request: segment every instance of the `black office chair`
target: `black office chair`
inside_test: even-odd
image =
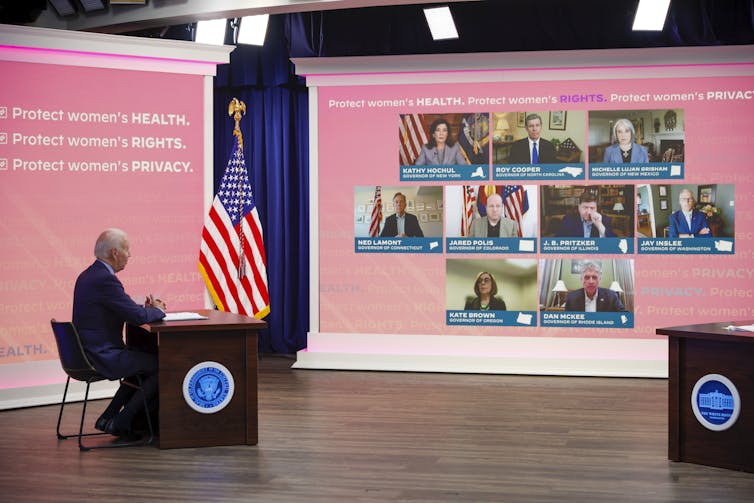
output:
[[[85,353],[78,333],[72,322],[58,322],[52,318],[51,324],[57,345],[61,364],[68,377],[66,383],[59,414],[56,431],[58,439],[66,439],[74,436],[78,438],[78,444],[81,451],[86,451],[99,448],[125,447],[150,444],[154,439],[154,432],[146,399],[142,392],[149,435],[147,437],[134,441],[117,441],[109,444],[91,445],[84,445],[81,437],[103,435],[107,433],[98,432],[84,433],[83,426],[85,419],[89,391],[91,383],[108,379],[96,371],[89,361]],[[86,382],[86,388],[78,434],[64,435],[59,432],[68,389],[71,379]],[[121,383],[141,390],[141,377],[136,375],[137,385],[121,379]]]

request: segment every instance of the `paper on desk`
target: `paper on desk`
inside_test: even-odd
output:
[[[193,312],[171,312],[166,314],[162,321],[173,321],[196,320],[204,320],[208,319],[207,317]]]
[[[731,330],[738,330],[743,331],[754,332],[754,325],[742,325],[740,326],[730,325],[724,328]]]

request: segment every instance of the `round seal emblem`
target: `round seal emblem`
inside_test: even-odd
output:
[[[183,393],[186,403],[194,410],[201,413],[209,414],[217,412],[226,407],[232,398],[234,390],[234,382],[233,377],[229,370],[221,364],[213,361],[205,361],[194,366],[186,374],[183,381]]]
[[[731,427],[736,421],[740,413],[741,403],[738,391],[733,383],[723,375],[715,374],[707,374],[699,379],[692,390],[691,403],[694,414],[701,425],[712,431],[722,431]]]

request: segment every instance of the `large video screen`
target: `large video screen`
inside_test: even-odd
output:
[[[317,333],[369,335],[367,345],[384,336],[410,335],[627,339],[653,339],[657,327],[754,318],[752,278],[754,177],[747,166],[754,127],[754,79],[749,64],[727,72],[702,65],[674,78],[659,78],[656,69],[592,69],[582,72],[551,69],[537,77],[509,79],[480,74],[464,79],[461,72],[420,76],[380,74],[373,77],[310,79],[317,88],[319,248],[319,317],[309,344],[316,349]]]

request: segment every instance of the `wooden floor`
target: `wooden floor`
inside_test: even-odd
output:
[[[117,501],[152,501],[369,502],[376,501],[443,502],[754,502],[754,474],[667,461],[667,384],[666,380],[290,370],[291,359],[266,356],[261,359],[259,377],[260,445],[162,451],[151,446],[80,453],[74,440],[57,441],[54,431],[58,408],[51,406],[0,412],[0,498],[6,502]],[[107,403],[94,402],[92,421]],[[69,415],[68,430],[76,428],[76,419]]]

